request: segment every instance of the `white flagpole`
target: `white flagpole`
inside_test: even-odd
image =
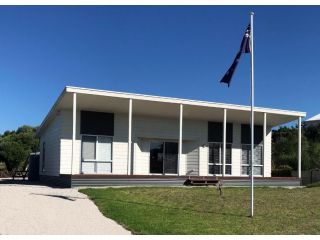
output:
[[[250,12],[251,28],[250,38],[251,52],[251,169],[250,174],[251,180],[251,215],[249,216],[253,217],[254,215],[254,179],[253,172],[254,148],[254,57],[253,38],[253,20],[254,12]]]

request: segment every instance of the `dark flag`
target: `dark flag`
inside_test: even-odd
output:
[[[240,48],[241,52],[242,53],[249,53],[251,52],[250,39],[251,32],[251,28],[250,23],[247,28],[244,36],[242,40]]]
[[[232,64],[224,76],[220,81],[221,83],[225,83],[228,84],[228,88],[229,87],[234,73],[238,64],[242,53],[249,53],[251,52],[250,41],[251,28],[250,24],[249,24],[243,37],[239,51],[236,56]]]

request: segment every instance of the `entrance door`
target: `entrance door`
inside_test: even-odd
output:
[[[177,174],[178,152],[178,143],[174,142],[173,142],[152,141],[150,144],[150,173],[169,174]]]

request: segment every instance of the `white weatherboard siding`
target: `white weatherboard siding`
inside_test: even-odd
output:
[[[149,153],[150,145],[150,141],[146,139],[138,139],[140,138],[132,140],[134,141],[133,155],[135,160],[133,164],[133,174],[141,175],[145,175],[149,174],[150,165],[149,160],[150,155]]]
[[[186,172],[189,172],[189,175],[199,176],[199,146],[196,145],[191,143],[185,143],[184,146],[186,149],[187,152],[188,150],[186,161]]]
[[[144,116],[137,116],[133,115],[132,126],[132,130],[133,144],[132,148],[133,164],[133,174],[138,175],[146,175],[150,174],[150,142],[153,140],[173,141],[178,142],[179,132],[179,119]],[[47,139],[47,155],[51,157],[46,159],[46,175],[70,174],[72,151],[72,111],[62,110],[50,126],[43,133],[41,140]],[[184,119],[183,132],[183,144],[181,164],[182,164],[182,170],[181,175],[185,175],[188,171],[193,170],[192,175],[208,176],[208,158],[209,150],[207,141],[208,133],[208,121]],[[114,134],[112,148],[112,162],[113,174],[127,174],[127,166],[128,114],[115,113],[114,126]],[[232,176],[241,176],[241,123],[233,123],[232,165]],[[81,172],[81,146],[80,123],[80,109],[77,114],[75,153],[75,160],[73,163],[73,174],[77,174]],[[271,177],[271,127],[267,127],[266,148],[266,155],[264,161],[264,177]]]
[[[241,133],[241,124],[237,123],[234,123],[233,126],[233,135],[232,154],[232,175],[236,176],[240,176],[241,174]]]
[[[70,111],[66,111],[62,110],[60,113],[61,117],[61,131],[60,150],[61,148],[60,157],[60,173],[63,174],[70,174],[71,167],[72,149],[72,112]]]
[[[272,129],[271,127],[267,127],[266,144],[266,153],[264,161],[264,177],[271,177],[271,170],[272,152]]]
[[[61,157],[60,172],[62,174],[70,174],[71,169],[72,149],[72,111],[61,110],[61,115],[62,119],[61,126],[61,143],[60,141],[61,147],[61,154],[60,159]],[[81,139],[79,133],[80,126],[79,121],[80,115],[78,111],[76,116],[77,120],[76,128],[77,132],[76,134],[75,149],[75,161],[72,163],[73,173],[79,173],[80,166],[81,150]]]
[[[40,175],[42,175],[59,176],[60,154],[60,140],[61,122],[61,118],[60,114],[57,114],[51,123],[43,132],[40,138],[40,152],[41,150],[40,159],[40,172],[39,170]],[[45,166],[44,171],[42,171],[43,153],[43,144],[45,141]]]
[[[208,174],[208,162],[209,154],[208,147],[206,146],[200,146],[199,153],[199,170],[200,176],[207,176]]]
[[[112,156],[113,162],[113,173],[116,174],[127,174],[127,164],[128,142],[128,114],[119,114],[115,113],[114,118],[114,129],[113,148],[113,152]]]
[[[207,176],[208,174],[208,161],[209,153],[207,144],[208,132],[208,125],[207,121],[204,121],[203,123],[202,132],[202,136],[201,143],[199,146],[199,175],[202,176]]]

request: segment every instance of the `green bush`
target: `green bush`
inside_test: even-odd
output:
[[[7,131],[3,133],[5,134],[0,135],[0,162],[4,162],[6,166],[7,171],[10,172],[17,169],[25,169],[27,162],[27,158],[31,152],[37,152],[39,149],[39,141],[36,137],[36,128],[28,126],[23,126],[14,131]]]

